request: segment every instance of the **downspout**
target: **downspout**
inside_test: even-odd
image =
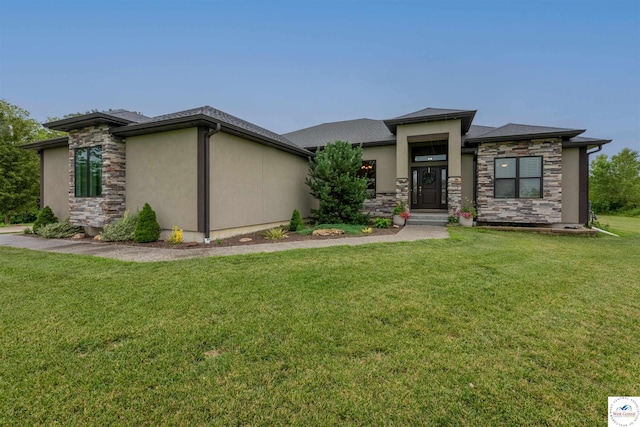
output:
[[[204,223],[205,227],[204,234],[204,244],[210,244],[210,171],[211,164],[210,159],[210,138],[214,135],[219,132],[221,127],[218,122],[215,129],[211,129],[205,134],[204,143],[205,141],[204,150],[204,166],[205,170],[204,189]]]
[[[598,152],[602,150],[603,145],[598,145],[596,149],[590,152],[586,150],[587,162],[587,191],[586,189],[587,195],[587,204],[588,208],[587,217],[587,226],[592,223],[594,218],[595,218],[595,214],[593,213],[590,198],[589,199],[590,171],[589,172],[590,165],[589,156]],[[592,227],[599,231],[609,234],[614,235],[614,234]]]
[[[587,156],[592,155],[590,154],[594,154],[602,150],[602,145],[599,145],[594,151],[588,152],[587,150]]]

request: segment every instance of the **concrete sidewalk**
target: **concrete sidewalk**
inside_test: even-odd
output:
[[[232,246],[228,247],[218,247],[186,249],[176,249],[154,248],[106,243],[55,239],[47,239],[19,234],[0,234],[0,246],[4,246],[51,252],[96,256],[127,261],[141,262],[166,261],[190,258],[217,256],[224,256],[308,248],[318,248],[345,245],[351,246],[381,242],[404,242],[428,239],[439,239],[448,238],[448,231],[446,227],[413,225],[408,225],[394,235],[343,238],[322,240],[313,240]]]
[[[22,225],[15,225],[17,226],[0,227],[0,234],[8,234],[23,233],[24,229],[27,228],[31,228],[29,225],[29,227]]]

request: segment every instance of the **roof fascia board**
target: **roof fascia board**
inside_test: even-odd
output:
[[[68,146],[69,142],[68,136],[62,136],[64,137],[59,137],[46,140],[38,141],[22,145],[19,147],[26,149],[33,150],[37,151],[47,149],[63,147]]]
[[[587,130],[568,130],[570,131],[549,132],[545,133],[527,134],[518,135],[500,136],[483,138],[482,136],[473,138],[467,138],[464,142],[475,143],[498,142],[505,142],[519,140],[525,140],[542,139],[556,137],[575,137],[585,132]]]
[[[294,154],[304,157],[312,156],[313,154],[307,150],[301,147],[297,149],[287,145],[278,143],[277,141],[249,132],[229,124],[223,122],[219,122],[209,116],[202,114],[197,115],[175,118],[159,121],[134,124],[110,130],[113,135],[125,137],[141,135],[200,126],[214,127],[219,123],[223,132],[231,134]]]
[[[477,110],[470,110],[466,112],[452,113],[448,113],[436,115],[408,118],[400,119],[402,118],[383,120],[383,122],[389,129],[393,133],[395,133],[397,126],[400,125],[438,121],[457,120],[457,119],[461,120],[462,132],[464,135],[468,131],[475,116]],[[465,118],[469,121],[465,123]]]
[[[77,129],[98,124],[112,124],[118,126],[123,126],[132,123],[132,121],[109,115],[109,114],[99,112],[97,113],[92,113],[87,115],[77,116],[46,123],[42,126],[55,130],[68,131],[72,129]]]
[[[593,140],[582,142],[562,141],[562,148],[571,148],[586,147],[590,148],[600,146],[612,142],[612,140],[602,139],[593,139]]]

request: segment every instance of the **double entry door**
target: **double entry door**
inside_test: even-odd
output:
[[[447,209],[447,166],[427,166],[425,167],[411,167],[411,175],[412,179],[411,186],[412,191],[411,200],[411,209]]]

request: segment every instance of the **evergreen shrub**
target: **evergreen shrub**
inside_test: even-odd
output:
[[[145,204],[142,210],[139,214],[134,233],[134,242],[141,243],[154,242],[158,240],[160,236],[161,230],[160,226],[156,218],[156,214],[147,202]]]

